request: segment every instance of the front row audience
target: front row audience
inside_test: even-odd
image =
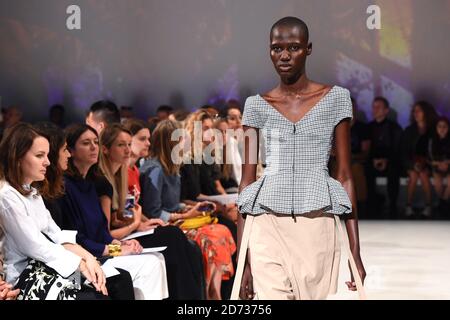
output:
[[[168,224],[204,214],[199,208],[211,205],[211,211],[216,210],[216,204],[205,202],[181,204],[179,167],[169,159],[173,144],[166,142],[177,126],[169,120],[160,123],[154,131],[152,157],[145,161],[140,174],[136,165],[139,158],[147,157],[150,133],[145,123],[129,119],[125,125],[113,124],[103,127],[100,139],[95,129],[85,124],[72,125],[63,132],[52,124],[44,123],[34,126],[21,123],[8,130],[0,147],[1,155],[0,221],[4,236],[6,282],[2,281],[2,298],[41,299],[222,299],[221,282],[233,278],[235,262],[231,260],[237,248],[230,230],[222,224],[208,224],[182,231],[178,226]],[[164,190],[162,182],[172,179],[175,183],[164,187],[179,186],[172,190]],[[147,247],[163,247],[161,252],[142,253]],[[123,239],[137,231],[147,232],[127,240]],[[50,275],[57,280],[41,285]],[[127,207],[131,195],[133,206]],[[77,271],[83,275],[78,280]],[[48,272],[43,277],[42,270]],[[166,207],[174,210],[165,211]]]
[[[109,293],[111,299],[117,298],[112,292],[108,292],[107,282],[113,283],[115,279],[107,280],[105,274],[94,256],[77,244],[74,232],[62,231],[53,220],[43,201],[40,190],[45,189],[46,180],[45,175],[50,164],[48,157],[50,147],[47,139],[27,124],[20,123],[6,131],[5,135],[0,145],[0,219],[1,227],[4,233],[4,257],[6,280],[20,290],[17,299],[71,299],[96,298],[101,299]],[[91,286],[87,286],[70,278],[77,271],[89,282]],[[125,292],[131,284],[125,271],[123,276],[118,277]],[[55,280],[55,272],[66,281],[56,277],[56,281],[45,281],[49,279]],[[122,271],[115,269],[116,274],[121,275]]]

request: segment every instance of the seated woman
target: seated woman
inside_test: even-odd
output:
[[[215,128],[221,131],[222,135],[222,143],[220,147],[219,154],[215,156],[218,161],[217,165],[220,169],[220,182],[226,193],[237,193],[241,177],[241,170],[242,162],[238,148],[238,143],[235,137],[231,136],[228,132],[230,129],[226,118],[220,118],[213,123]]]
[[[191,162],[182,166],[180,170],[182,183],[181,190],[183,201],[197,201],[198,198],[202,198],[206,196],[221,195],[227,194],[220,180],[221,176],[220,168],[216,166],[215,151],[216,147],[215,138],[213,132],[213,118],[204,110],[198,110],[190,115],[186,122],[185,128],[191,142],[196,141],[195,134],[201,134],[202,144],[191,143],[189,154],[184,156],[191,158]],[[224,205],[216,203],[218,210],[220,222],[228,227],[232,231],[234,236],[235,232],[232,230],[237,228],[229,224],[237,221],[238,211],[235,203]],[[201,132],[195,133],[195,123],[201,124]],[[196,164],[195,159],[199,155],[203,156],[201,164]]]
[[[414,104],[411,113],[411,125],[406,128],[402,137],[402,157],[403,165],[408,174],[407,199],[405,214],[408,218],[413,215],[412,203],[418,182],[420,179],[423,190],[425,194],[426,206],[422,212],[425,217],[431,217],[432,213],[432,189],[430,179],[430,170],[426,160],[428,142],[431,132],[435,127],[436,112],[433,106],[427,102],[423,101],[419,101]]]
[[[200,206],[208,204],[204,202],[198,202],[192,207],[187,207],[184,211],[180,205],[180,197],[181,185],[179,173],[179,165],[175,164],[171,154],[177,143],[171,140],[172,133],[179,128],[176,123],[169,120],[159,122],[152,135],[152,146],[150,154],[151,158],[145,162],[140,169],[142,182],[141,200],[144,214],[154,218],[159,218],[165,221],[175,221],[202,215],[199,210]],[[221,299],[221,282],[230,278],[235,274],[231,257],[236,250],[235,243],[228,228],[220,224],[209,224],[196,229],[187,230],[187,236],[197,242],[202,250],[204,258],[207,289],[207,295],[209,299]]]
[[[111,234],[114,238],[121,239],[136,231],[142,231],[153,229],[155,233],[135,238],[144,247],[168,246],[162,253],[165,257],[170,299],[202,299],[202,277],[198,274],[202,272],[201,261],[201,255],[196,253],[192,248],[187,238],[181,230],[174,226],[167,226],[167,223],[159,219],[145,217],[142,213],[141,207],[138,203],[140,186],[137,182],[129,193],[128,178],[129,163],[131,158],[132,133],[119,124],[113,124],[104,129],[100,137],[100,144],[102,149],[100,153],[99,167],[101,174],[94,177],[98,195],[109,226]],[[127,217],[125,205],[126,199],[131,196],[134,207],[131,217]],[[149,136],[149,132],[144,133]]]
[[[67,148],[66,138],[64,132],[58,127],[52,123],[40,123],[34,126],[38,133],[45,137],[49,142],[50,147],[48,157],[52,165],[48,166],[46,172],[46,183],[39,183],[41,190],[40,192],[44,200],[45,205],[49,211],[57,225],[62,227],[64,219],[64,215],[56,200],[64,195],[64,189],[63,174],[67,169],[68,161],[70,154]],[[130,274],[126,271],[122,269],[116,268],[119,274],[108,277],[106,285],[109,295],[112,300],[135,300],[133,286]]]
[[[90,252],[97,257],[114,257],[107,260],[104,265],[109,265],[127,270],[132,277],[136,299],[165,299],[168,295],[165,264],[163,255],[159,253],[152,253],[139,255],[143,249],[137,240],[120,241],[112,237],[109,231],[107,221],[101,207],[93,182],[86,179],[87,174],[98,161],[99,145],[97,132],[92,128],[83,124],[79,124],[66,128],[67,140],[67,146],[71,154],[65,178],[65,195],[57,201],[65,214],[67,226],[78,231],[77,241]]]
[[[439,210],[449,216],[450,212],[449,200],[450,198],[450,134],[449,130],[450,124],[449,120],[445,117],[440,117],[437,122],[435,131],[433,133],[429,143],[428,159],[431,165],[435,190],[439,198]],[[444,183],[445,179],[447,182],[447,187]]]
[[[28,124],[19,123],[7,131],[0,146],[0,225],[4,233],[4,245],[6,281],[16,285],[21,290],[18,299],[79,299],[85,287],[80,284],[68,279],[63,285],[58,281],[51,283],[39,280],[39,285],[35,280],[42,276],[43,264],[57,272],[61,277],[68,278],[78,270],[93,284],[96,290],[104,295],[107,294],[105,275],[94,257],[75,243],[75,232],[62,231],[54,222],[44,204],[38,189],[32,187],[32,183],[45,181],[46,170],[50,163],[47,157],[49,150],[49,143],[46,138],[40,135]],[[23,271],[27,272],[27,277],[20,277]],[[29,264],[29,258],[37,261]]]

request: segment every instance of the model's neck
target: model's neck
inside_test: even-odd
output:
[[[288,93],[297,93],[304,92],[308,88],[310,81],[305,73],[302,74],[298,78],[290,79],[282,79],[279,86],[280,91]]]

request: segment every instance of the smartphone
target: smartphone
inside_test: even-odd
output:
[[[124,217],[128,218],[132,218],[133,216],[133,211],[130,209],[134,208],[135,204],[135,199],[134,195],[129,194],[126,198],[124,210]]]
[[[203,212],[213,211],[214,209],[214,208],[213,204],[209,203],[208,204],[200,206],[198,209],[198,211]]]

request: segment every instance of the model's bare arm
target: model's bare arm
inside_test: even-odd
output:
[[[244,157],[242,167],[242,177],[239,189],[239,193],[247,186],[256,181],[256,174],[258,154],[259,138],[259,130],[251,127],[243,126],[244,134],[253,129],[255,134],[245,135],[244,142]],[[250,254],[247,250],[247,255],[245,263],[244,271],[241,283],[240,294],[240,299],[252,299],[254,294],[253,289],[253,283],[250,266]],[[245,221],[241,214],[238,215],[237,230],[238,249],[237,256],[238,258],[241,245],[242,235]],[[250,141],[251,137],[257,141]]]
[[[347,232],[349,238],[350,248],[362,280],[363,282],[366,275],[360,254],[360,247],[358,226],[357,205],[355,192],[351,170],[350,127],[350,120],[344,120],[337,125],[335,129],[335,146],[337,166],[336,174],[336,178],[343,186],[350,198],[352,205],[352,213],[348,216],[345,217],[345,221]],[[356,286],[352,278],[351,283],[347,282],[347,284],[350,290],[356,290]]]
[[[251,127],[243,126],[244,135],[244,157],[242,167],[242,175],[241,182],[239,186],[239,193],[246,187],[252,183],[256,181],[256,175],[258,154],[259,138],[259,130]],[[238,244],[238,251],[240,246],[243,229],[244,220],[242,216],[243,215],[239,215],[238,222],[238,232],[237,236]],[[249,130],[253,130],[254,134],[248,135]],[[257,141],[249,141],[253,137]]]

